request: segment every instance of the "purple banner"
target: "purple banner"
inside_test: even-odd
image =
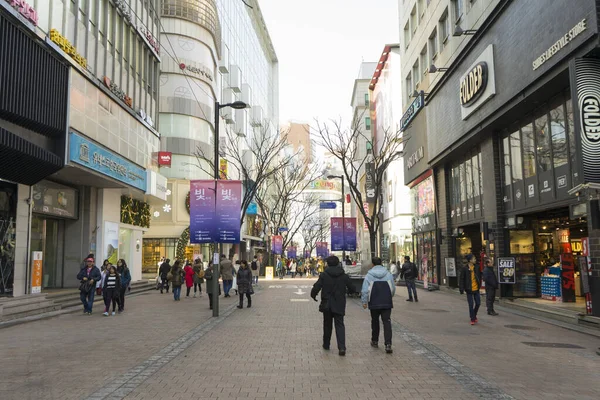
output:
[[[332,217],[330,222],[331,234],[331,247],[332,251],[340,251],[344,250],[344,227],[342,221],[342,217]]]
[[[219,180],[217,186],[217,199],[216,214],[218,238],[218,243],[240,243],[240,224],[242,193],[242,181]]]
[[[357,223],[356,218],[344,218],[344,233],[345,251],[356,251],[357,245]]]
[[[272,237],[272,248],[273,254],[277,254],[281,255],[283,252],[283,237],[278,235]]]
[[[216,241],[216,224],[215,215],[215,180],[192,180],[190,183],[190,243],[208,243]]]
[[[311,254],[311,252],[307,250],[305,250],[304,254],[304,258],[308,258],[306,259],[310,258]]]
[[[328,243],[326,242],[318,242],[317,241],[316,246],[317,257],[321,257],[324,258],[328,257],[329,253],[328,248]]]
[[[293,259],[297,258],[297,247],[293,246],[291,246],[287,248],[287,257],[291,259]]]

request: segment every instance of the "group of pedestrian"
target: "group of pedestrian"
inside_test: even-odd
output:
[[[119,259],[116,266],[112,264],[107,260],[104,260],[101,270],[96,266],[93,254],[89,254],[84,260],[84,264],[78,273],[77,278],[80,282],[80,298],[84,308],[84,315],[92,315],[93,303],[96,295],[102,295],[105,306],[103,316],[115,315],[116,312],[121,313],[125,310],[125,295],[131,282],[131,274],[127,265],[124,259]],[[113,313],[109,314],[111,304]]]
[[[479,268],[476,267],[476,257],[472,254],[468,254],[466,257],[467,264],[461,269],[459,276],[459,290],[461,295],[466,293],[469,311],[470,320],[470,324],[474,325],[478,323],[477,315],[481,304],[480,290],[482,285],[482,277],[485,284],[487,314],[493,316],[500,315],[494,310],[494,306],[496,291],[499,288],[498,281],[493,269],[493,261],[489,258],[484,258],[485,267],[482,274]]]

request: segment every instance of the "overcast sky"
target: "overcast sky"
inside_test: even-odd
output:
[[[378,61],[385,44],[399,43],[398,0],[258,0],[279,60],[280,121],[296,120],[311,123],[315,117],[321,120],[342,118],[346,123],[351,117],[350,104],[354,80],[357,76],[361,61]]]

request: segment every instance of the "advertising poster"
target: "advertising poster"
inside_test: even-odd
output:
[[[342,251],[344,248],[344,231],[341,217],[332,217],[330,222],[331,236],[331,245],[332,251]]]
[[[119,224],[114,222],[105,221],[104,230],[104,259],[106,259],[112,264],[116,265],[118,260],[119,231]]]
[[[217,185],[216,224],[218,236],[216,240],[220,243],[240,243],[240,233],[241,227],[240,223],[242,194],[242,181],[228,181],[218,181]]]
[[[215,184],[214,180],[192,180],[190,183],[190,243],[208,243],[216,241],[216,229],[215,206]]]
[[[328,248],[328,243],[326,242],[317,242],[316,245],[316,251],[317,257],[321,257],[324,258],[328,257],[329,253]]]
[[[311,254],[311,252],[307,250],[305,250],[304,253],[304,258],[310,258]]]
[[[344,231],[345,251],[356,251],[357,247],[357,223],[356,218],[344,218]]]
[[[287,248],[287,257],[291,259],[293,259],[297,258],[297,249],[295,246],[291,246]]]
[[[447,277],[456,277],[457,275],[456,266],[456,262],[455,258],[445,258],[445,262],[446,274]]]
[[[576,302],[575,283],[575,275],[574,258],[572,253],[565,253],[560,255],[562,270],[561,274],[562,286],[562,302]]]
[[[283,247],[282,249],[283,243],[283,237],[279,235],[277,235],[272,237],[272,250],[274,254],[282,255],[283,253]]]
[[[33,251],[32,254],[32,275],[31,292],[32,294],[41,293],[42,285],[42,273],[43,253],[40,251]]]
[[[375,166],[373,162],[367,162],[365,165],[365,183],[366,201],[371,204],[375,202],[376,197],[375,172]]]
[[[515,267],[516,263],[514,257],[508,257],[506,258],[498,258],[498,280],[500,284],[516,284],[516,280]]]

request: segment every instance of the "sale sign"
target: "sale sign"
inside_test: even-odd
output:
[[[507,257],[505,258],[498,258],[498,280],[500,284],[516,284],[515,263],[515,257]]]
[[[562,287],[562,302],[576,302],[575,283],[575,279],[574,272],[575,274],[574,258],[572,253],[565,253],[560,255],[562,269],[561,273]]]

